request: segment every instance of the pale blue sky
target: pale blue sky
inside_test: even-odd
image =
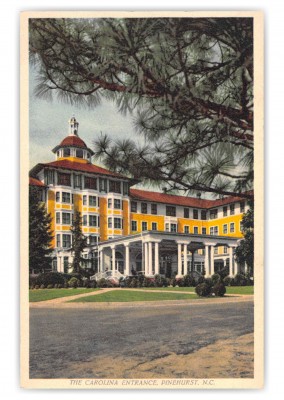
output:
[[[58,144],[68,135],[68,119],[74,114],[79,124],[79,135],[86,143],[91,148],[93,148],[93,140],[102,133],[106,133],[114,139],[124,137],[128,137],[133,139],[134,129],[132,122],[133,118],[131,115],[124,116],[117,110],[116,105],[112,102],[103,101],[101,105],[88,109],[59,102],[55,97],[53,102],[35,97],[34,90],[36,83],[36,77],[35,70],[31,67],[30,74],[30,102],[29,106],[30,114],[30,124],[29,128],[30,138],[30,169],[37,163],[53,161],[55,157],[51,150]]]

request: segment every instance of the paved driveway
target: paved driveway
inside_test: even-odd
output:
[[[68,309],[44,308],[30,308],[30,378],[88,378],[107,377],[108,365],[113,368],[117,366],[113,373],[118,375],[111,378],[132,376],[128,371],[133,370],[137,365],[152,363],[156,360],[161,360],[173,355],[177,357],[191,355],[213,344],[235,339],[235,345],[239,338],[253,332],[253,301],[244,301],[240,302],[213,304],[209,302],[197,305],[191,304],[181,306],[175,305],[169,305],[154,308],[141,306],[112,308],[72,308]],[[180,373],[176,376],[173,368],[172,376],[181,377]],[[215,356],[220,357],[221,353]]]

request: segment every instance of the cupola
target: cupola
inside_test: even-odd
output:
[[[91,163],[91,158],[94,153],[90,148],[88,148],[84,141],[78,136],[78,132],[79,124],[74,116],[69,120],[69,135],[62,140],[60,144],[55,147],[52,151],[56,154],[56,160],[68,159],[69,161],[73,161],[86,163],[87,162]]]

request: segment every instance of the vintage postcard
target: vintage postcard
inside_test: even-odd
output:
[[[263,323],[263,12],[23,12],[21,16],[21,368],[21,385],[25,388],[113,389],[180,389],[263,388],[264,353]]]

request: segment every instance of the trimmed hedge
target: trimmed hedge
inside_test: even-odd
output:
[[[206,297],[210,296],[211,292],[211,287],[206,283],[201,283],[197,285],[195,289],[196,294],[201,297]]]
[[[217,282],[213,287],[212,292],[216,295],[214,296],[222,297],[224,296],[226,292],[226,288],[224,284],[221,282]]]

